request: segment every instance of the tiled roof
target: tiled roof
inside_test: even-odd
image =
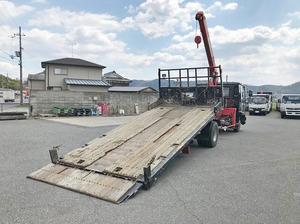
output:
[[[108,89],[109,92],[139,92],[143,91],[150,92],[157,92],[156,90],[150,87],[129,87],[123,86],[125,87],[121,86],[113,86]]]
[[[117,71],[113,71],[111,72],[106,73],[103,75],[103,79],[106,80],[116,80],[122,82],[132,82],[132,81],[122,76],[117,73],[115,72]]]
[[[36,74],[29,74],[28,76],[28,80],[45,80],[45,72],[44,71]]]
[[[64,78],[65,84],[70,85],[76,85],[93,86],[98,86],[109,87],[112,86],[108,83],[104,81],[100,80],[96,80],[82,79],[66,78],[65,79]]]
[[[105,66],[97,64],[87,61],[77,58],[61,58],[63,59],[59,59],[47,61],[41,63],[43,69],[44,68],[45,68],[47,64],[62,65],[68,65],[77,66],[86,67],[90,67],[103,68],[101,69],[105,68]]]

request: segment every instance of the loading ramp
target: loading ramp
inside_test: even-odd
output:
[[[119,203],[133,195],[142,187],[148,187],[164,166],[186,147],[189,143],[214,117],[214,106],[192,106],[170,105],[166,104],[139,115],[135,120],[120,126],[101,137],[95,139],[83,147],[74,150],[61,157],[56,164],[52,163],[30,174],[28,177],[37,180],[75,191],[109,201]]]

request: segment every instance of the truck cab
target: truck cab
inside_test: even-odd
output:
[[[300,94],[283,94],[281,100],[280,106],[281,118],[284,118],[288,116],[300,116]]]
[[[241,125],[244,125],[246,122],[246,116],[245,116],[247,109],[247,94],[245,86],[238,82],[223,82],[224,108],[218,114],[216,118],[218,120],[219,126],[220,129],[225,130],[228,128],[232,128],[235,132],[239,131]]]
[[[270,113],[272,106],[272,102],[270,94],[254,94],[250,97],[249,102],[249,113],[250,115],[257,114],[261,114],[265,115],[269,113]]]

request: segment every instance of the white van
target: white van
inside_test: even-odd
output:
[[[281,118],[285,118],[287,116],[300,116],[300,94],[283,94],[281,100],[280,106]]]

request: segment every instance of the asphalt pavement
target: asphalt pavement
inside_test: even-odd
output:
[[[294,223],[300,223],[300,140],[299,136],[300,128],[300,119],[281,119],[279,113],[275,111],[266,116],[248,116],[247,122],[238,133],[228,131],[220,133],[218,144],[215,148],[210,149],[193,145],[191,155],[181,154],[172,161],[159,177],[155,185],[148,191],[142,190],[134,197],[119,205],[34,180],[26,178],[28,174],[50,163],[50,158],[48,150],[54,146],[61,145],[59,152],[60,156],[86,143],[116,127],[113,122],[114,116],[108,125],[84,125],[83,120],[78,123],[71,122],[66,119],[60,122],[49,119],[37,119],[0,121],[0,190],[0,223],[152,223]]]
[[[28,99],[24,99],[23,101],[24,105],[20,106],[20,99],[16,99],[15,102],[4,102],[4,100],[0,98],[0,112],[24,112],[27,117],[29,114],[29,110]]]

